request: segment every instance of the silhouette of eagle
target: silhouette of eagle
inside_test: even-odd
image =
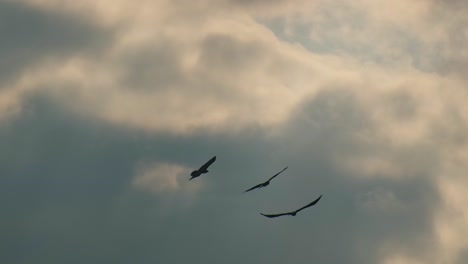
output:
[[[276,174],[271,177],[271,178],[266,181],[255,186],[243,192],[248,192],[255,189],[264,187],[268,186],[271,180],[286,170],[288,167],[286,166],[285,168]]]
[[[265,214],[259,213],[262,215],[269,218],[273,218],[281,216],[288,215],[294,216],[300,211],[304,209],[312,206],[316,204],[321,199],[322,195],[320,195],[317,199],[303,207],[294,211],[286,213],[276,214]]]
[[[191,179],[198,177],[202,174],[204,174],[208,172],[208,167],[216,160],[216,156],[215,156],[212,158],[203,165],[197,170],[193,170],[195,171],[191,172],[191,176],[193,176],[188,180],[193,180]]]

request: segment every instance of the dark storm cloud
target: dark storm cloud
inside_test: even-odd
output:
[[[0,36],[2,40],[0,43],[0,76],[1,84],[18,76],[25,70],[33,66],[37,66],[45,59],[52,59],[79,54],[81,52],[98,49],[111,37],[111,31],[99,27],[93,24],[91,20],[86,20],[72,15],[37,9],[19,3],[3,2],[0,2]]]
[[[412,173],[401,178],[383,177],[379,173],[369,176],[356,177],[355,173],[338,170],[332,161],[335,156],[372,156],[387,152],[391,155],[404,155],[398,159],[413,159],[411,151],[400,152],[388,146],[387,142],[370,146],[356,140],[355,135],[365,133],[374,126],[369,115],[354,98],[353,94],[343,89],[324,92],[305,102],[284,133],[286,138],[280,141],[293,150],[283,158],[291,161],[290,166],[296,170],[294,184],[286,192],[303,194],[308,192],[312,195],[324,194],[317,225],[328,231],[321,233],[323,241],[321,249],[334,249],[324,261],[334,263],[377,263],[381,258],[379,252],[384,240],[397,250],[410,253],[433,247],[431,240],[434,210],[440,203],[435,181],[430,166],[421,171],[417,168],[434,158],[428,157],[421,163],[398,162],[398,166],[406,166],[405,171]],[[387,190],[395,196],[401,208],[386,207],[382,203],[383,209],[364,207],[366,195],[380,189]],[[416,148],[419,156],[424,153],[420,148]],[[278,193],[277,197],[283,197],[286,193]]]
[[[2,240],[2,258],[11,263],[80,263],[88,261],[104,263],[117,263],[159,261],[167,263],[174,260],[189,261],[206,247],[221,251],[205,258],[208,262],[222,259],[221,254],[232,252],[229,243],[219,231],[224,230],[226,236],[234,236],[227,228],[232,217],[243,217],[242,213],[234,216],[232,209],[236,208],[231,196],[238,192],[227,185],[238,180],[239,173],[246,175],[247,171],[238,168],[264,160],[256,158],[265,147],[258,146],[257,137],[240,141],[251,147],[239,152],[239,139],[231,139],[216,135],[181,138],[165,135],[155,137],[104,126],[88,120],[80,120],[59,108],[44,95],[34,95],[24,103],[29,112],[7,124],[2,124],[0,144],[3,149],[0,170],[0,205],[4,213],[1,228],[6,237]],[[222,157],[210,176],[216,179],[212,183],[224,190],[219,193],[209,184],[207,193],[194,198],[198,203],[192,208],[182,210],[184,194],[162,196],[158,194],[151,195],[130,188],[134,173],[134,166],[142,160],[178,162],[187,165],[195,165],[207,153],[216,153]],[[239,195],[245,185],[237,184]],[[174,254],[179,248],[182,253]],[[201,179],[209,182],[211,178]]]
[[[37,94],[26,100],[27,112],[11,122],[1,126],[0,146],[3,150],[0,169],[0,204],[3,214],[1,230],[6,236],[2,243],[2,256],[11,263],[73,263],[94,262],[107,263],[150,262],[169,263],[174,262],[215,263],[302,262],[313,257],[314,261],[336,263],[374,263],[379,260],[378,249],[381,241],[388,240],[395,247],[400,247],[396,241],[403,239],[406,250],[419,250],[422,242],[431,232],[432,210],[438,200],[430,177],[411,177],[401,181],[377,178],[358,180],[339,170],[330,161],[330,155],[337,151],[362,152],[348,135],[368,127],[366,116],[350,96],[339,93],[325,93],[313,100],[305,102],[298,116],[289,123],[290,130],[281,138],[266,137],[261,130],[252,129],[240,134],[228,136],[221,134],[197,134],[181,137],[167,134],[147,135],[138,132],[106,126],[91,120],[81,119],[59,108],[44,95]],[[218,156],[209,173],[199,178],[206,186],[192,197],[180,192],[168,193],[151,193],[131,188],[135,165],[141,161],[159,161],[176,163],[192,167],[213,154]],[[401,210],[374,211],[361,205],[374,190],[384,190],[394,194],[404,206]],[[325,195],[318,205],[296,217],[275,220],[265,219],[258,214],[291,209],[315,199],[320,194]],[[268,188],[255,193],[243,194],[245,188],[286,165],[291,168]],[[308,127],[303,115],[318,121],[319,127]],[[188,207],[183,205],[187,198],[194,203]]]

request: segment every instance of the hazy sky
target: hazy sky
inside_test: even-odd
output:
[[[123,263],[217,263],[450,264],[468,264],[468,1],[462,0],[217,0],[79,0],[0,0],[0,262],[5,263]],[[280,213],[298,208],[323,195],[321,202],[293,217],[267,219],[258,213]],[[190,172],[217,154],[209,173],[188,182]],[[269,178],[286,166],[290,167],[266,188],[243,194],[244,190]]]

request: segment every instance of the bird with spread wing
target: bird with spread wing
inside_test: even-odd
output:
[[[195,178],[201,176],[199,175],[204,174],[208,172],[208,167],[216,160],[216,156],[215,156],[212,158],[203,165],[197,170],[193,170],[195,171],[191,172],[191,176],[193,176],[188,180],[191,180]]]
[[[285,168],[271,177],[271,178],[264,182],[254,186],[251,188],[243,192],[248,192],[255,189],[265,187],[269,185],[271,180],[286,170],[288,167],[286,166]]]
[[[285,213],[277,214],[267,214],[259,213],[262,215],[269,218],[273,218],[282,216],[287,215],[295,216],[296,214],[302,210],[312,206],[318,203],[322,196],[321,194],[317,199],[303,207],[294,211]]]

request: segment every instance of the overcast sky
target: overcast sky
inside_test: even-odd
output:
[[[213,264],[217,263],[452,264],[468,263],[468,1],[462,0],[236,0],[79,0],[0,0],[0,262],[5,263],[188,263]],[[294,210],[323,195],[321,202],[294,217],[266,218],[258,213],[278,213]],[[188,182],[191,172],[216,154],[217,158],[209,173]],[[286,166],[290,167],[267,187],[244,194],[244,190],[266,180]]]

